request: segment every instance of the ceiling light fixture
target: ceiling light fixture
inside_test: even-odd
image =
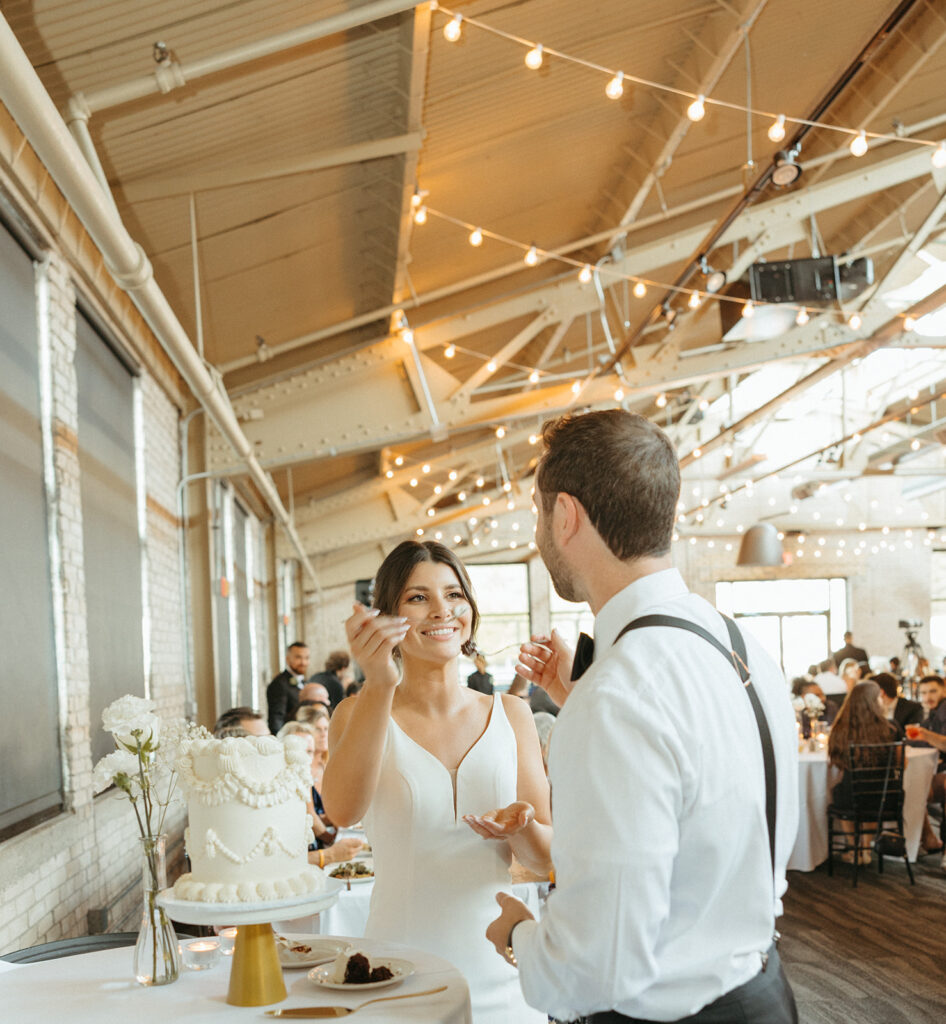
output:
[[[426,223],[428,218],[427,206],[420,206],[415,209],[413,217],[414,223],[418,225],[422,225]]]
[[[786,136],[785,121],[786,119],[784,114],[779,114],[768,130],[768,137],[772,142],[777,143],[782,142]]]
[[[615,100],[620,98],[623,93],[623,81],[624,77],[623,72],[618,71],[612,79],[607,84],[605,91],[608,98]]]
[[[533,267],[538,263],[539,259],[538,250],[534,244],[529,248],[524,257],[524,261],[526,265]]]
[[[705,114],[704,95],[700,94],[691,103],[687,108],[686,114],[689,119],[694,122],[699,122],[704,118]]]
[[[542,66],[543,60],[543,45],[540,42],[526,53],[524,60],[527,67],[531,70],[537,70]]]
[[[583,284],[586,284],[590,282],[592,277],[592,269],[589,264],[585,264],[581,269],[578,276],[579,281]]]
[[[647,292],[646,286],[643,281],[637,281],[633,288],[633,293],[636,298],[643,298]]]
[[[470,234],[468,240],[470,245],[474,247],[479,247],[483,241],[483,234],[481,229],[477,227]]]
[[[705,278],[705,288],[708,293],[714,294],[720,291],[725,285],[727,281],[727,276],[724,271],[715,269],[709,264],[706,256],[700,256],[700,269]]]
[[[797,147],[790,150],[780,150],[776,155],[774,161],[775,165],[771,176],[772,184],[779,188],[786,188],[794,184],[802,174],[802,166],[797,162],[799,153]]]
[[[462,32],[462,15],[458,14],[444,26],[443,33],[446,40],[450,42],[455,42],[459,40]]]
[[[938,146],[934,149],[931,159],[932,164],[935,168],[940,169],[946,167],[946,142],[940,142]]]
[[[861,157],[867,153],[869,146],[865,132],[862,128],[850,143],[849,150],[854,157]]]

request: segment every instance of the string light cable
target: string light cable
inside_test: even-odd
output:
[[[932,162],[937,168],[946,167],[946,141],[906,138],[890,133],[883,133],[791,116],[782,112],[770,111],[716,98],[638,76],[623,70],[611,68],[503,30],[477,18],[457,13],[434,0],[430,0],[430,9],[448,18],[444,31],[445,38],[452,43],[460,39],[462,27],[469,26],[522,47],[532,59],[525,61],[527,68],[535,69],[545,64],[548,57],[586,68],[607,77],[606,95],[613,99],[621,98],[625,82],[678,97],[689,102],[685,113],[692,122],[702,121],[709,107],[731,110],[771,122],[768,135],[775,141],[783,136],[785,123],[849,136],[852,155],[859,157],[867,152],[870,140],[896,141],[932,149]]]

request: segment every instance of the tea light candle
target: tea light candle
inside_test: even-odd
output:
[[[192,970],[200,970],[212,968],[216,965],[220,955],[220,943],[212,939],[199,939],[186,943],[183,948],[183,962],[185,967]]]
[[[234,951],[234,945],[237,934],[237,927],[233,926],[224,928],[218,930],[218,937],[221,947],[221,951],[224,956],[232,956]]]

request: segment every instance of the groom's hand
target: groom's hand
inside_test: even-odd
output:
[[[486,937],[494,946],[499,954],[510,963],[516,966],[515,962],[507,953],[512,930],[520,922],[526,920],[535,920],[532,914],[521,900],[501,892],[496,894],[496,900],[501,909],[501,914],[488,927],[486,931]]]
[[[571,671],[575,652],[566,644],[557,631],[553,630],[550,636],[533,635],[529,641],[521,645],[516,671],[520,676],[544,689],[552,700],[560,707],[564,705],[572,688]]]

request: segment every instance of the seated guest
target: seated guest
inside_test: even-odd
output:
[[[856,660],[848,658],[841,662],[838,668],[838,673],[840,678],[844,684],[848,695],[857,683],[861,681],[861,666]]]
[[[819,684],[806,676],[801,676],[793,679],[792,684],[792,694],[796,697],[803,697],[810,693],[816,696],[821,702],[824,708],[817,720],[821,721],[830,726],[835,719],[840,705],[827,697]],[[804,737],[808,738],[810,734],[810,716],[803,714],[802,727]]]
[[[330,713],[326,705],[320,702],[304,704],[296,711],[295,721],[308,724],[313,724],[317,719],[321,718],[330,719]]]
[[[261,713],[250,707],[242,706],[229,709],[219,716],[213,727],[212,731],[215,738],[220,739],[231,737],[244,737],[249,735],[262,736],[271,734],[266,721]]]
[[[487,665],[486,657],[480,651],[475,655],[474,662],[476,667],[476,671],[467,676],[467,687],[490,696],[494,693],[494,681],[492,675],[486,671]]]
[[[308,706],[314,704],[320,704],[328,711],[331,705],[330,696],[327,687],[318,682],[314,682],[310,681],[303,686],[299,692],[299,707]]]
[[[946,684],[941,676],[933,675],[926,675],[920,679],[918,686],[918,696],[925,713],[922,724],[925,729],[941,735],[946,735]]]
[[[841,780],[832,789],[832,805],[840,809],[850,809],[853,804],[853,793],[850,773],[853,767],[866,767],[868,763],[851,765],[849,748],[850,744],[883,744],[897,741],[897,733],[894,725],[886,720],[880,701],[880,688],[876,682],[869,680],[855,685],[842,705],[829,735],[828,748],[829,763],[842,770]],[[861,863],[871,863],[870,844],[873,834],[868,832],[861,836],[860,850],[854,850],[842,854],[842,859],[850,863],[859,855]],[[842,831],[853,834],[853,822],[840,821]]]
[[[354,680],[351,668],[351,660],[349,654],[343,650],[337,650],[330,653],[326,659],[323,672],[317,673],[310,677],[309,683],[320,683],[326,689],[329,699],[330,710],[334,711],[335,707],[344,699],[346,685]]]
[[[946,686],[942,677],[935,675],[928,675],[920,679],[919,686],[920,701],[926,713],[914,741],[915,745],[932,746],[940,751],[938,770],[932,781],[929,798],[930,802],[941,805],[946,803]],[[924,819],[921,843],[927,853],[938,852],[944,844],[936,837],[927,815]]]
[[[311,817],[314,841],[309,848],[309,861],[319,867],[348,860],[365,844],[355,837],[336,839],[337,829],[326,817],[319,790],[328,756],[328,742],[329,720],[327,712],[311,724],[294,721],[286,724],[280,731],[277,738],[282,739],[290,735],[299,735],[304,740],[311,763],[312,787],[307,809]]]
[[[899,726],[903,731],[907,725],[919,724],[923,718],[923,707],[918,703],[899,696],[899,684],[896,678],[890,673],[878,673],[870,678],[881,688],[881,703],[884,709],[885,717]]]
[[[843,698],[848,692],[847,688],[838,673],[837,665],[832,658],[827,658],[819,664],[817,673],[814,677],[814,681],[820,685],[824,693],[829,696],[838,695]]]

